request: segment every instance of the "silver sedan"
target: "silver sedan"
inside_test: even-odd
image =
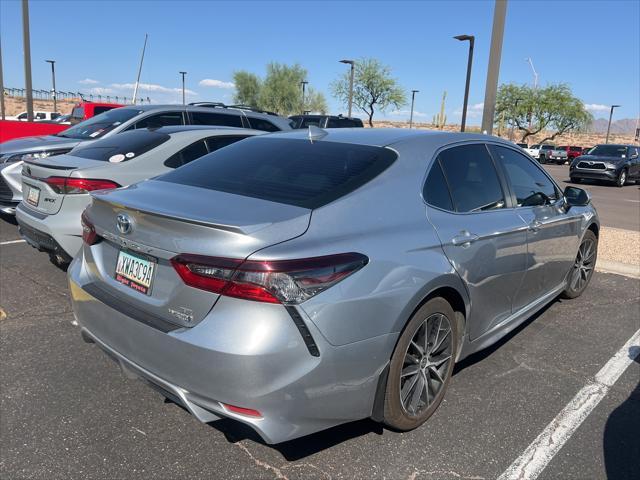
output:
[[[74,312],[83,337],[109,353],[126,370],[144,378],[205,423],[223,416],[252,426],[268,443],[282,442],[345,422],[370,417],[400,431],[418,427],[432,415],[442,400],[457,361],[496,342],[559,295],[572,298],[582,294],[591,279],[596,259],[599,228],[597,215],[586,192],[571,186],[563,192],[540,166],[513,144],[482,135],[388,129],[311,129],[306,131],[249,138],[169,173],[128,188],[95,193],[83,219],[84,245],[68,271]]]

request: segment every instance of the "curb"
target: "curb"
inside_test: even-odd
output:
[[[612,273],[621,275],[633,278],[640,279],[640,265],[630,264],[625,263],[598,259],[596,265],[596,271],[608,273]]]

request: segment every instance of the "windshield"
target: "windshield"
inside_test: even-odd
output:
[[[530,147],[532,149],[540,149],[540,145],[539,144],[535,144]]]
[[[82,122],[56,135],[67,138],[82,139],[82,140],[99,138],[120,125],[124,122],[132,118],[141,113],[141,110],[133,108],[117,108],[103,113]]]
[[[541,148],[541,149],[546,150],[551,150],[555,149],[555,147],[551,145],[543,145]]]
[[[619,145],[597,145],[587,153],[590,155],[613,157],[624,158],[626,155],[627,147]]]

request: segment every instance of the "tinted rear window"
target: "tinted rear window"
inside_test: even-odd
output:
[[[321,141],[312,143],[307,140],[251,138],[234,144],[199,159],[177,170],[161,176],[157,180],[214,190],[312,209],[321,207],[353,191],[373,179],[391,165],[396,157],[394,152],[386,148]]]
[[[278,127],[272,123],[266,120],[254,117],[247,117],[250,124],[250,128],[257,130],[272,132],[281,131]]]
[[[170,135],[147,130],[134,131],[124,132],[115,136],[80,146],[75,148],[70,154],[74,156],[94,160],[118,163],[130,160],[136,158],[142,154],[155,148],[170,139]]]

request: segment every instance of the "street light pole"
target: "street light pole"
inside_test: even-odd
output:
[[[5,119],[4,87],[3,78],[2,62],[1,45],[1,41],[0,44],[0,119],[3,120]]]
[[[507,0],[495,0],[493,24],[489,62],[486,81],[484,105],[481,131],[489,135],[492,134],[495,113],[495,107],[502,47],[503,43],[504,29],[507,5]]]
[[[468,102],[470,83],[475,37],[472,35],[460,35],[453,37],[460,41],[469,41],[468,63],[467,66],[466,79],[464,99],[462,115],[461,126],[461,132],[465,132]]]
[[[55,75],[55,60],[45,60],[46,63],[50,63],[51,65],[52,77],[52,84],[53,88],[52,91],[53,107],[53,111],[57,113],[57,105]]]
[[[419,90],[412,90],[412,96],[411,107],[410,120],[409,127],[411,130],[413,121],[414,106],[415,94],[419,92]]]
[[[606,137],[605,144],[608,144],[610,132],[610,130],[614,108],[620,107],[622,105],[611,105],[607,131]]]
[[[185,105],[185,75],[188,73],[185,71],[180,71],[179,74],[181,74],[182,78],[182,104]]]
[[[351,60],[341,60],[340,63],[349,64],[350,66],[350,87],[349,91],[348,112],[349,119],[352,115],[353,92],[354,86],[354,73],[355,75],[354,69],[355,61]]]
[[[33,110],[33,95],[32,88],[31,65],[30,44],[29,21],[29,11],[28,0],[22,0],[23,40],[24,60],[26,100],[27,118],[28,121],[34,121]]]
[[[300,83],[302,87],[302,112],[303,116],[305,112],[305,90],[306,86],[308,83],[309,82],[304,80],[300,82]]]

